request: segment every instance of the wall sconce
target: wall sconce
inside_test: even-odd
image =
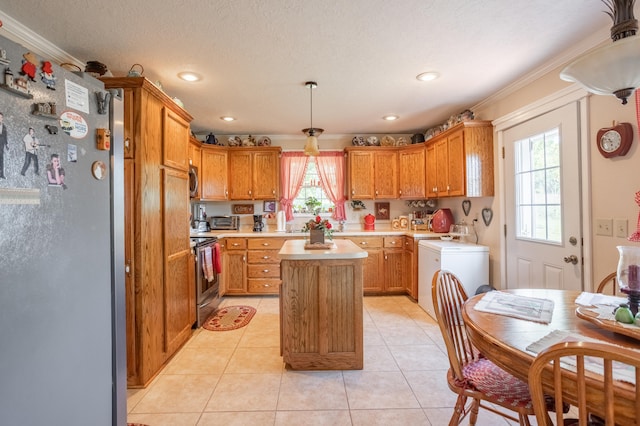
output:
[[[603,0],[610,10],[606,12],[612,19],[614,24],[611,29],[611,36],[613,43],[599,48],[580,57],[566,67],[560,74],[561,79],[572,82],[577,82],[593,93],[601,95],[614,95],[626,105],[627,99],[640,85],[640,36],[635,35],[638,29],[638,22],[634,17],[633,9],[635,0]]]

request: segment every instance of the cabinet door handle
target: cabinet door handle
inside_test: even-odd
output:
[[[243,255],[242,260],[244,262],[246,262],[246,256]]]
[[[263,287],[267,288],[271,286],[268,284],[263,284]]]
[[[263,260],[264,258],[265,260],[270,258],[270,256],[263,256]]]
[[[363,242],[365,241],[359,243],[362,245],[367,245],[367,242]]]
[[[270,245],[270,243],[266,242],[261,244],[264,246],[265,246],[265,247]]]
[[[396,243],[396,241],[391,241],[390,244],[395,245]]]
[[[268,269],[265,269],[261,272],[266,273],[270,272],[269,271]]]
[[[239,243],[234,243],[231,245],[235,247],[239,246]]]

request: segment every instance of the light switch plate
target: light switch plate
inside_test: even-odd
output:
[[[596,219],[596,235],[607,236],[613,236],[613,220],[611,219],[604,219],[600,218],[602,219]]]
[[[624,238],[628,237],[628,223],[627,219],[617,218],[615,219],[614,220],[614,232],[616,237]]]

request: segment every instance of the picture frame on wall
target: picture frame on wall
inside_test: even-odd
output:
[[[254,205],[252,204],[233,204],[232,207],[232,213],[235,214],[253,214],[254,212]]]
[[[274,213],[276,210],[276,201],[264,201],[263,210],[263,212],[268,213]]]
[[[375,210],[375,216],[376,220],[389,220],[390,218],[390,203],[388,202],[376,202],[374,206]]]

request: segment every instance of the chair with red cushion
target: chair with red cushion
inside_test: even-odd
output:
[[[535,416],[528,384],[506,372],[487,359],[482,357],[468,339],[461,313],[461,308],[468,296],[459,280],[453,273],[446,271],[439,271],[434,274],[432,282],[432,298],[437,319],[447,350],[450,366],[447,375],[449,388],[458,395],[453,415],[448,425],[458,425],[470,412],[470,424],[475,425],[480,407],[505,417],[522,425],[531,425],[527,416]],[[506,412],[497,410],[484,402],[500,406],[517,414],[517,418]]]

